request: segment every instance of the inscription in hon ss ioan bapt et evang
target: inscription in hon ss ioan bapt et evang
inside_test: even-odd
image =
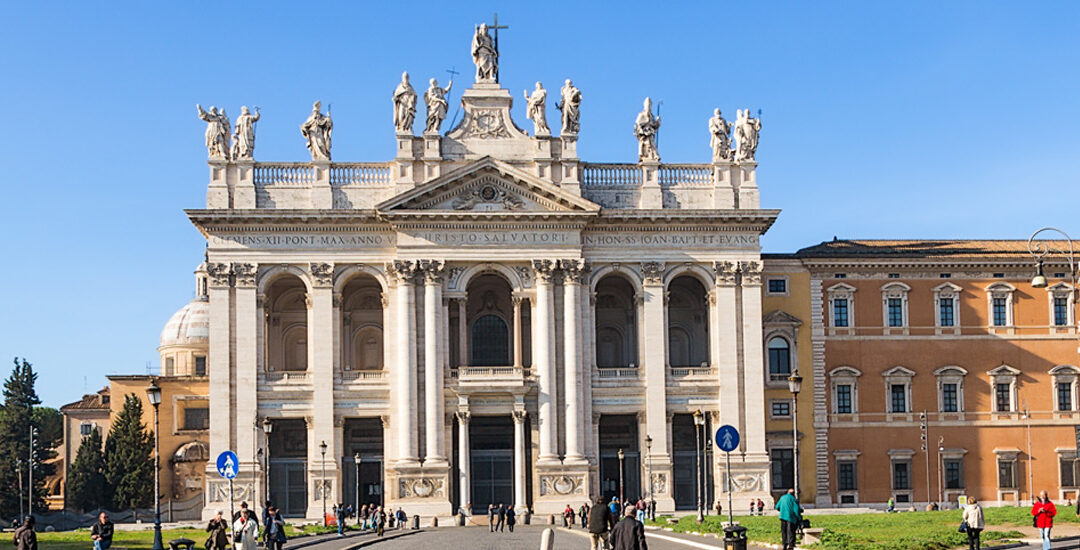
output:
[[[691,248],[758,249],[760,242],[757,234],[736,233],[734,234],[709,232],[600,232],[584,234],[582,240],[585,248],[617,248],[630,247],[653,248]]]

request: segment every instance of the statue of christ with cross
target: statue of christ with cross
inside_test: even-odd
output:
[[[477,26],[472,43],[471,52],[476,69],[476,83],[498,83],[498,29],[508,29],[508,26],[499,26],[496,13],[494,24],[490,26],[485,22]],[[488,33],[489,29],[494,29],[494,38]]]

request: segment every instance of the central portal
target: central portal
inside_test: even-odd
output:
[[[471,421],[469,430],[471,471],[471,500],[473,514],[487,514],[488,504],[513,506],[513,422],[510,416],[475,416]]]

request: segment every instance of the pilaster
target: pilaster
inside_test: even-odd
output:
[[[646,431],[653,439],[652,452],[654,465],[670,463],[670,448],[667,425],[666,394],[666,367],[667,359],[665,289],[663,278],[665,271],[665,262],[648,261],[641,264],[643,283],[643,339],[646,406]]]
[[[563,416],[565,429],[565,464],[587,464],[583,451],[581,385],[582,387],[581,348],[580,344],[582,328],[580,310],[580,300],[582,277],[588,272],[584,260],[560,260],[564,286],[563,343],[564,356],[565,412]]]
[[[441,323],[441,297],[444,263],[439,260],[422,260],[419,265],[424,281],[424,361],[425,383],[425,427],[426,447],[425,466],[447,466],[443,432],[444,405],[442,361],[439,352],[439,327]]]
[[[715,281],[711,306],[714,323],[710,328],[710,334],[713,339],[710,347],[715,358],[719,379],[719,420],[721,425],[740,426],[739,404],[744,401],[743,388],[739,381],[739,362],[736,323],[737,314],[736,283],[737,263],[729,261],[723,261],[714,263]]]
[[[235,427],[231,397],[234,381],[230,358],[232,345],[231,270],[230,264],[211,261],[207,263],[209,304],[210,314],[208,367],[209,373],[210,425],[223,428],[210,431],[210,452],[215,457],[223,451],[231,450],[233,442],[232,434]],[[207,469],[217,475],[214,464],[209,464]],[[208,498],[213,498],[207,491]]]
[[[559,464],[556,444],[558,431],[556,406],[557,402],[557,383],[555,363],[555,343],[552,337],[555,333],[553,276],[556,268],[556,262],[549,260],[533,260],[533,267],[535,274],[537,300],[535,318],[533,324],[533,365],[537,372],[538,404],[539,455],[536,464]]]
[[[242,471],[255,472],[257,461],[255,456],[257,445],[256,436],[258,403],[257,398],[257,367],[258,347],[257,326],[259,321],[256,285],[257,265],[248,263],[233,263],[232,267],[235,281],[235,326],[236,388],[235,392],[237,440],[235,449],[242,464]]]
[[[416,370],[417,366],[415,314],[415,287],[414,283],[417,267],[415,262],[406,260],[396,260],[387,266],[387,270],[396,280],[395,312],[396,322],[396,353],[393,376],[394,383],[392,388],[394,404],[392,421],[397,428],[396,436],[398,441],[397,464],[401,466],[419,466],[417,439],[417,427],[415,405],[417,398]]]
[[[745,399],[740,405],[744,410],[744,437],[747,460],[768,462],[765,437],[765,373],[761,328],[761,263],[757,261],[741,261],[739,265],[742,314],[742,356],[743,384],[745,391]]]
[[[334,265],[330,263],[310,263],[309,268],[311,287],[308,299],[308,366],[312,387],[312,403],[319,404],[311,409],[312,421],[309,430],[313,444],[308,447],[309,476],[316,481],[310,495],[308,517],[315,517],[320,514],[312,514],[312,509],[321,513],[322,503],[322,490],[327,492],[327,503],[332,504],[339,488],[336,482],[339,470],[337,462],[337,447],[334,411],[334,381],[332,349],[333,289]],[[324,441],[327,445],[327,452],[324,460],[320,447]]]

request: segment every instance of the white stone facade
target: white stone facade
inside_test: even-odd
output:
[[[211,456],[232,448],[243,461],[236,496],[259,502],[265,499],[265,467],[258,449],[270,451],[271,495],[293,515],[319,517],[324,501],[353,503],[355,453],[376,473],[362,473],[362,502],[378,502],[424,516],[446,516],[490,498],[544,515],[612,490],[613,444],[630,454],[619,487],[655,496],[659,512],[686,502],[685,475],[674,467],[688,447],[676,435],[694,410],[705,411],[712,429],[730,423],[743,433],[741,450],[731,457],[736,500],[770,499],[765,433],[759,239],[779,213],[759,208],[754,162],[591,164],[576,158],[577,135],[531,137],[511,121],[511,94],[496,83],[477,83],[463,94],[464,119],[444,136],[397,134],[397,158],[383,163],[211,161],[206,208],[187,212],[208,243]],[[709,471],[711,499],[723,498],[723,460],[717,456]],[[214,473],[205,510],[218,509],[226,493]],[[262,429],[264,417],[274,423],[270,443]]]

